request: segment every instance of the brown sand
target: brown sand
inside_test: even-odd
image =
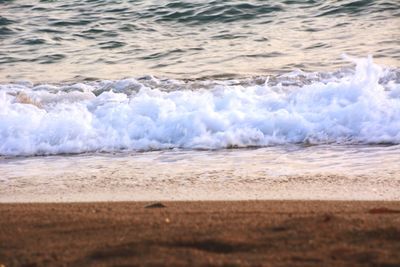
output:
[[[234,202],[162,202],[166,206],[144,207],[150,203],[139,202],[105,203],[51,204],[0,204],[0,266],[187,266],[386,266],[400,266],[400,202],[346,202],[324,201],[238,201]]]

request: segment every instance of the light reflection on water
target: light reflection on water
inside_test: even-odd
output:
[[[376,57],[377,63],[398,67],[400,56],[399,44],[400,34],[399,26],[400,21],[398,1],[385,0],[368,1],[249,1],[242,3],[235,1],[111,1],[76,1],[7,1],[0,3],[0,81],[14,81],[18,79],[27,79],[35,82],[95,79],[114,79],[151,74],[181,79],[187,78],[192,79],[206,77],[240,77],[252,75],[267,75],[285,72],[298,68],[308,71],[330,71],[342,66],[340,55],[345,52],[362,58],[371,53]]]

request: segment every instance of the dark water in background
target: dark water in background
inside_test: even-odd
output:
[[[298,1],[294,0],[278,1],[95,1],[4,1],[0,2],[0,82],[8,82],[24,79],[36,82],[50,81],[54,82],[91,79],[119,79],[123,77],[135,77],[149,74],[181,79],[210,78],[231,78],[287,72],[297,68],[307,71],[321,71],[337,69],[345,64],[340,58],[342,53],[364,57],[370,53],[381,64],[398,67],[400,58],[400,0],[388,0]]]

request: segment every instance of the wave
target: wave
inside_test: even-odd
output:
[[[150,73],[178,79],[213,77],[235,78],[251,75],[277,74],[297,68],[309,71],[327,71],[344,67],[337,55],[344,52],[357,56],[373,53],[381,64],[397,66],[400,59],[399,39],[400,5],[399,0],[364,0],[318,1],[312,0],[252,1],[214,0],[192,1],[102,1],[85,0],[81,1],[15,1],[2,1],[0,16],[0,82],[12,82],[18,79],[28,79],[35,82],[77,81],[99,79],[119,79],[126,76],[136,76]]]
[[[349,143],[354,144],[374,144],[379,143],[400,144],[400,73],[398,69],[387,69],[373,63],[370,58],[355,60],[356,68],[329,73],[306,73],[298,71],[275,77],[256,77],[251,79],[187,81],[155,78],[150,76],[112,81],[107,80],[72,84],[33,84],[25,82],[0,85],[0,155],[11,156],[93,152],[97,151],[108,152],[125,150],[142,151],[177,148],[192,149],[216,149],[238,147],[256,147],[296,143],[305,144]]]

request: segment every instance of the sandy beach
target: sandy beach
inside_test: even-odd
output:
[[[0,204],[0,266],[387,266],[400,266],[400,201],[230,201],[222,202],[198,201],[196,202],[164,202],[157,204],[150,202],[110,202],[39,204]]]

